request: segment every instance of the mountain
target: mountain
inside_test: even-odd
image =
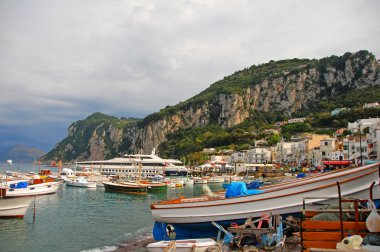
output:
[[[346,53],[341,56],[332,56],[320,59],[294,59],[274,61],[259,65],[255,65],[236,72],[215,83],[199,94],[174,106],[169,106],[140,120],[119,119],[97,113],[84,120],[73,123],[68,129],[68,137],[56,145],[54,149],[44,156],[45,160],[57,159],[70,160],[91,160],[108,158],[121,155],[125,153],[149,153],[167,141],[167,135],[185,129],[189,130],[214,126],[222,128],[232,128],[250,121],[259,121],[270,114],[273,119],[279,120],[309,113],[324,112],[329,112],[325,102],[334,101],[335,106],[345,105],[345,99],[336,100],[336,97],[349,97],[354,93],[360,92],[369,93],[380,84],[379,66],[374,55],[367,51],[361,51],[354,53]],[[355,106],[365,102],[373,102],[370,96],[366,96],[360,100],[350,100]],[[375,94],[372,99],[378,99]]]
[[[21,162],[31,162],[36,161],[46,153],[34,147],[30,147],[25,145],[16,145],[8,148],[0,152],[0,159],[2,162],[6,162],[6,160],[11,159],[14,163]]]

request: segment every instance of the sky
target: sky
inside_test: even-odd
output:
[[[241,69],[273,60],[296,58],[321,58],[365,49],[380,57],[380,1],[374,0],[227,0],[128,0],[0,0],[0,149],[19,144],[35,147],[47,152],[67,136],[67,129],[73,122],[84,119],[93,113],[100,112],[118,117],[133,117],[142,118],[169,105],[174,105],[199,93],[215,82]]]

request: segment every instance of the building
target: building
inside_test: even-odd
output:
[[[245,154],[246,153],[239,152],[231,154],[231,159],[230,163],[232,164],[237,163],[245,163]]]
[[[355,163],[356,157],[356,144],[353,136],[347,136],[343,141],[343,150],[344,160],[348,160],[353,162],[354,163]]]
[[[369,131],[367,140],[368,148],[368,155],[370,159],[377,159],[377,161],[380,157],[380,123],[376,123],[378,124],[374,124],[369,127]]]
[[[360,119],[352,123],[349,122],[347,128],[347,129],[353,133],[356,133],[360,130],[358,129],[363,130],[368,127],[372,125],[380,123],[380,118],[371,118],[367,119]]]
[[[292,118],[294,119],[289,119],[288,122],[289,124],[294,123],[303,123],[305,120],[305,118]]]
[[[306,141],[305,144],[305,149],[306,157],[305,157],[309,166],[313,167],[320,164],[320,160],[321,155],[320,154],[316,155],[316,151],[317,149],[320,153],[320,148],[321,140],[328,139],[330,138],[330,136],[325,134],[305,134]]]
[[[271,151],[265,148],[253,148],[255,149],[248,150],[245,157],[246,163],[251,164],[266,164],[271,162]]]
[[[336,140],[332,138],[328,138],[330,139],[325,139],[320,141],[320,146],[321,156],[322,160],[332,160],[334,155],[334,153],[336,150]]]
[[[283,140],[278,143],[277,144],[275,148],[276,155],[275,156],[275,162],[283,164],[288,163],[292,161],[292,143],[290,142],[284,142]]]
[[[214,148],[204,148],[203,151],[203,153],[209,153],[207,154],[214,153],[216,152],[216,149]]]
[[[365,103],[363,106],[363,108],[379,108],[380,107],[380,103],[379,102],[376,102],[372,103]]]

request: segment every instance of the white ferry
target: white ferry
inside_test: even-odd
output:
[[[156,155],[153,153],[149,155],[139,154],[127,154],[122,157],[119,157],[107,160],[95,161],[87,161],[77,162],[77,167],[83,170],[90,170],[94,172],[99,172],[103,175],[120,175],[133,176],[139,174],[139,167],[141,162],[141,177],[147,177],[156,175],[177,176],[187,176],[189,171],[182,163],[181,161],[173,159],[163,159]]]

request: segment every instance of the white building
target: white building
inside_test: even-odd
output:
[[[380,118],[370,118],[368,119],[360,119],[352,123],[349,122],[347,128],[347,129],[353,133],[357,133],[359,130],[360,127],[360,131],[361,131],[366,128],[376,124],[380,123]]]
[[[334,155],[335,156],[334,152],[336,151],[336,145],[335,147],[336,141],[336,140],[332,138],[328,138],[330,139],[325,139],[320,141],[320,146],[321,156],[322,160],[333,160]]]
[[[248,150],[246,154],[246,162],[250,164],[259,164],[270,163],[271,161],[271,151],[267,150],[269,149],[261,148],[253,148],[255,149]]]
[[[353,137],[349,136],[343,140],[343,150],[344,160],[349,160],[355,162],[357,156],[356,151],[356,145],[355,141]]]
[[[289,124],[294,123],[303,123],[305,120],[305,118],[292,118],[294,119],[289,119],[288,122]]]
[[[367,134],[368,138],[367,137],[368,149],[368,155],[370,159],[375,159],[379,160],[380,156],[380,123],[376,123],[378,124],[374,124],[369,127],[369,133]]]
[[[380,103],[379,102],[376,102],[372,103],[365,103],[363,106],[363,108],[373,108],[380,107]]]
[[[292,147],[291,149],[292,143],[290,142],[279,141],[281,142],[277,143],[275,150],[276,153],[275,158],[275,162],[278,163],[284,164],[288,162],[290,162],[290,160],[292,156]]]
[[[245,163],[245,153],[239,152],[231,154],[231,159],[230,163]]]

